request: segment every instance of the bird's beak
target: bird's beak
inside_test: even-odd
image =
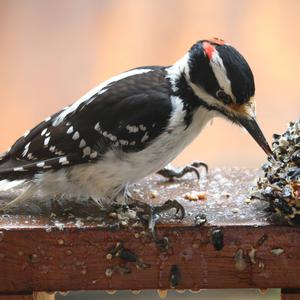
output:
[[[255,119],[255,118],[252,117],[248,118],[244,118],[240,117],[238,121],[250,134],[264,151],[267,155],[272,155],[272,151],[267,141],[262,132]]]

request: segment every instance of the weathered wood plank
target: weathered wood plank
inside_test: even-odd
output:
[[[134,195],[157,204],[176,197],[186,208],[187,216],[182,222],[174,221],[170,214],[166,215],[163,222],[157,226],[157,237],[168,241],[164,247],[160,247],[153,239],[150,233],[134,221],[126,221],[110,216],[88,203],[72,203],[71,207],[46,203],[43,209],[32,206],[30,210],[33,216],[28,216],[28,207],[24,206],[6,216],[0,217],[0,293],[43,291],[87,290],[146,289],[167,289],[171,288],[196,290],[206,288],[298,288],[300,273],[300,229],[294,227],[276,226],[268,223],[261,203],[255,202],[248,204],[248,188],[255,176],[255,171],[228,170],[213,171],[208,180],[200,185],[194,180],[165,183],[157,177],[146,180],[135,187]],[[182,197],[187,191],[208,189],[208,199],[204,201],[190,202]],[[212,245],[214,229],[220,229],[223,233],[223,243]],[[195,216],[200,213],[206,214],[208,222],[205,226],[195,226]],[[118,243],[123,243],[125,250],[117,257],[111,256],[111,251]],[[159,193],[155,199],[151,198],[151,190],[155,190]]]
[[[300,289],[282,289],[281,294],[281,300],[300,300]]]
[[[34,300],[33,294],[29,294],[25,295],[25,294],[14,295],[10,294],[12,295],[3,295],[5,294],[1,295],[0,293],[0,300]]]
[[[148,235],[136,238],[137,231],[123,230],[114,232],[92,228],[77,229],[69,228],[62,231],[55,230],[48,232],[41,228],[7,231],[1,243],[0,278],[0,292],[43,290],[54,291],[58,290],[129,289],[166,289],[170,287],[171,266],[176,265],[180,271],[179,289],[224,288],[249,288],[253,287],[272,288],[280,287],[289,288],[295,288],[299,285],[300,267],[300,255],[298,250],[300,246],[300,231],[293,228],[267,226],[254,228],[247,226],[226,226],[222,227],[224,234],[224,246],[222,250],[216,252],[211,242],[211,227],[169,227],[159,226],[158,237],[167,237],[169,242],[169,249],[165,252],[160,250]],[[139,270],[134,263],[117,258],[107,261],[106,256],[116,243],[124,240],[124,246],[138,256],[143,262],[152,265],[147,269]],[[123,275],[121,270],[117,270],[111,277],[106,277],[106,270],[119,266],[130,268],[131,273]],[[239,249],[242,249],[244,258],[238,267],[234,257]],[[253,246],[256,250],[255,263],[251,263],[249,254]],[[285,251],[279,257],[270,252],[275,248],[281,248]],[[257,243],[264,236],[268,237],[264,244],[258,247]]]
[[[50,294],[43,292],[32,292],[34,293],[26,294],[0,294],[0,300],[55,300],[55,293],[51,294]]]

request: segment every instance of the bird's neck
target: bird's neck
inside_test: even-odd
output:
[[[186,114],[185,121],[188,127],[190,125],[196,112],[201,111],[201,113],[205,113],[210,116],[211,119],[217,115],[217,110],[215,105],[210,104],[215,101],[210,95],[206,93],[204,89],[199,88],[198,86],[191,82],[190,73],[189,57],[189,53],[187,53],[179,60],[175,64],[170,67],[166,69],[167,73],[167,77],[170,82],[173,95],[177,96],[181,98],[184,104],[184,109],[186,110]]]
[[[172,66],[166,69],[167,73],[167,77],[170,82],[171,86],[171,92],[173,96],[178,96],[182,100],[184,105],[184,109],[186,110],[185,123],[189,126],[193,119],[194,113],[200,109],[204,109],[203,104],[204,100],[199,98],[194,91],[191,86],[190,81],[188,60],[190,55],[188,53],[185,55]]]
[[[178,83],[178,82],[182,80],[182,78],[188,78],[189,80],[189,64],[188,66],[189,55],[187,52],[182,58],[166,69],[167,73],[167,78],[169,79],[171,86],[173,92],[177,92],[179,88]]]

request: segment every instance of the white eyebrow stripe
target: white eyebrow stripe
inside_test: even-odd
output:
[[[210,65],[213,71],[214,75],[215,75],[220,87],[226,92],[226,94],[230,95],[234,101],[235,98],[232,92],[231,86],[231,82],[227,76],[227,72],[224,66],[223,61],[219,54],[217,50],[215,50],[212,55],[212,57],[210,61]]]
[[[60,113],[54,119],[52,123],[53,126],[55,127],[62,123],[65,118],[70,114],[78,109],[79,106],[84,102],[86,106],[87,105],[93,101],[95,95],[99,95],[107,91],[107,89],[105,89],[108,85],[112,83],[128,77],[153,71],[153,69],[147,68],[143,68],[139,69],[135,69],[122,73],[111,78],[105,81],[96,87],[91,90],[71,105],[67,107]]]

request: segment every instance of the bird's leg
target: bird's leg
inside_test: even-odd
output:
[[[185,174],[190,173],[195,173],[199,181],[200,177],[200,175],[198,169],[196,168],[203,167],[204,167],[206,171],[207,174],[208,170],[208,167],[206,163],[196,161],[182,168],[175,168],[170,165],[169,165],[162,169],[157,172],[160,175],[170,180],[170,181],[175,179],[173,178],[180,178],[184,176]]]

